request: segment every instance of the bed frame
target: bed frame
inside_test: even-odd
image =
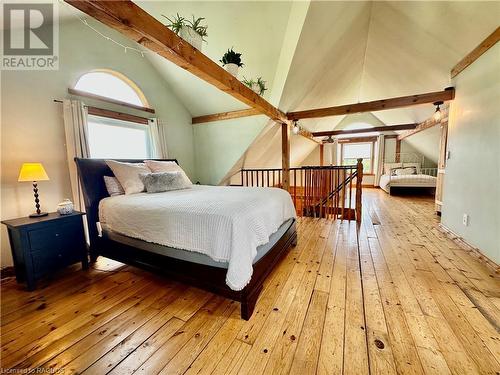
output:
[[[297,245],[296,223],[294,221],[289,228],[269,251],[253,265],[253,276],[248,285],[241,291],[231,290],[225,283],[227,269],[185,261],[139,249],[104,237],[100,237],[97,225],[99,218],[98,208],[100,200],[109,196],[106,189],[103,176],[114,176],[104,159],[89,159],[75,158],[84,198],[90,242],[90,259],[95,262],[99,255],[131,265],[155,271],[171,278],[237,301],[241,302],[241,315],[242,319],[248,320],[252,315],[258,296],[262,290],[264,281],[291,246]],[[117,161],[136,163],[143,160],[131,159],[117,159]],[[151,159],[162,161],[173,161],[177,163],[176,159]]]

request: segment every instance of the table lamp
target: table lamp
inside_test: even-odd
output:
[[[48,213],[40,211],[39,197],[38,193],[37,182],[40,181],[50,180],[42,164],[40,163],[23,163],[19,175],[18,182],[25,182],[29,181],[33,183],[33,189],[34,193],[35,201],[36,212],[28,216],[33,218],[40,217],[48,215]]]

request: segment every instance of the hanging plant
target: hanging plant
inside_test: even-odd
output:
[[[202,43],[208,35],[207,30],[209,26],[201,25],[201,22],[206,18],[195,18],[193,14],[192,20],[188,20],[178,14],[171,19],[165,15],[161,15],[166,18],[170,23],[166,25],[168,27],[183,39],[199,50],[203,49],[202,48]]]

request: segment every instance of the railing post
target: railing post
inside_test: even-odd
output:
[[[362,208],[362,189],[363,169],[362,158],[358,159],[357,160],[357,168],[356,189],[356,208],[355,206],[356,214],[356,220],[359,224],[361,222]]]

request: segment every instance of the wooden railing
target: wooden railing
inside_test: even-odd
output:
[[[357,165],[343,166],[309,166],[289,169],[290,179],[290,186],[289,190],[298,215],[333,219],[337,218],[360,221],[361,219],[362,186],[363,170],[362,159],[358,159]],[[283,174],[287,172],[277,168],[261,169],[240,169],[240,186],[267,187],[282,187]]]

